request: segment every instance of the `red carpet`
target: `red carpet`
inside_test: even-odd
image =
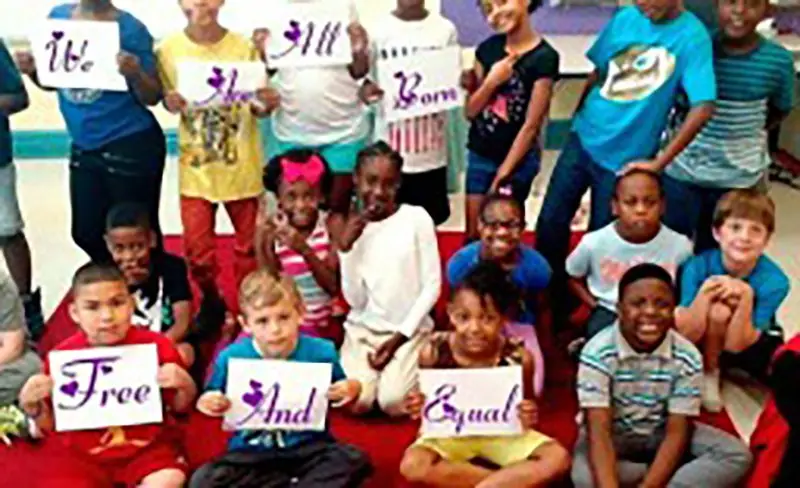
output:
[[[381,418],[357,419],[335,413],[331,415],[332,431],[342,441],[356,445],[368,453],[375,468],[375,473],[367,486],[371,488],[383,488],[409,486],[397,476],[397,468],[404,450],[413,441],[418,427],[411,421],[396,422]],[[547,381],[545,392],[540,402],[540,431],[557,439],[566,446],[572,446],[577,434],[575,422],[577,403],[574,392],[574,367],[563,352],[555,346],[550,330],[539,331],[539,338],[546,361]],[[12,448],[0,447],[0,472],[4,478],[0,485],[33,488],[56,488],[77,486],[61,475],[61,471],[69,468],[60,458],[58,448],[46,440],[35,446],[17,441]],[[226,437],[219,427],[218,421],[193,413],[185,422],[184,432],[186,437],[185,448],[190,464],[195,467],[224,451]],[[49,321],[46,335],[40,343],[40,349],[44,354],[77,329],[66,312],[67,298],[65,298]],[[220,263],[224,271],[219,280],[228,301],[234,300],[232,269],[232,238],[220,238],[219,243]],[[443,263],[461,246],[464,234],[452,232],[439,232],[439,245]],[[734,432],[733,426],[726,414],[705,420],[723,429]],[[172,252],[181,253],[181,244],[178,238],[167,238],[166,247]]]

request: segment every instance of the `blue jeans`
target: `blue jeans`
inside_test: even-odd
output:
[[[613,221],[611,206],[616,180],[616,174],[598,165],[583,148],[577,135],[572,132],[556,164],[549,182],[542,208],[537,221],[536,230],[536,248],[548,261],[553,271],[551,282],[551,292],[553,297],[567,297],[565,262],[568,254],[571,231],[571,223],[579,207],[583,196],[587,190],[591,189],[591,201],[589,230],[595,230],[607,225]],[[565,319],[568,312],[568,308],[563,299],[554,301],[554,312],[557,319]]]

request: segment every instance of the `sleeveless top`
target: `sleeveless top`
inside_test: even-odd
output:
[[[429,348],[434,355],[434,365],[429,367],[432,369],[452,369],[462,367],[455,360],[450,344],[449,339],[455,332],[435,332],[430,335],[425,351],[428,352]],[[497,366],[503,366],[522,365],[525,347],[523,341],[515,337],[506,337]]]
[[[300,254],[277,241],[275,247],[275,254],[280,264],[282,271],[293,278],[304,302],[306,311],[301,327],[301,331],[307,334],[319,337],[324,335],[320,329],[327,329],[332,311],[332,298],[316,281],[307,263]],[[314,229],[306,241],[317,257],[321,260],[326,260],[331,249],[330,238],[326,224],[327,216],[324,212],[320,212]]]

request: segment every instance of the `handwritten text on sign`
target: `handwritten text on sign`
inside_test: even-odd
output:
[[[127,91],[128,87],[125,79],[118,71],[117,56],[120,51],[120,35],[118,22],[109,22],[53,19],[42,22],[37,28],[31,39],[33,53],[40,82],[45,86],[60,88],[94,89],[116,91]]]
[[[517,409],[522,398],[522,369],[518,366],[496,368],[478,369],[420,369],[420,388],[427,398],[422,414],[422,435],[429,438],[444,437],[514,435],[521,432]]]
[[[383,105],[386,121],[391,122],[449,110],[463,105],[464,95],[460,85],[460,50],[457,46],[434,50],[420,50],[415,55],[383,60],[378,65],[379,84],[384,91]]]
[[[331,384],[332,364],[304,363],[275,360],[256,360],[234,359],[229,362],[228,373],[227,396],[233,404],[225,417],[225,428],[229,430],[310,430],[323,431],[325,427],[328,404],[327,392]]]
[[[67,351],[53,351],[49,356],[50,367],[55,386],[53,396],[56,431],[84,430],[107,427],[159,423],[163,420],[162,401],[157,381],[158,361],[155,344],[148,344]]]
[[[190,103],[195,106],[207,106],[232,105],[238,103],[247,103],[254,99],[256,91],[266,85],[266,67],[260,62],[221,62],[183,61],[178,64],[178,92]]]
[[[293,4],[283,3],[274,17],[274,21],[269,24],[270,35],[265,46],[270,68],[347,65],[352,62],[352,46],[347,30],[350,20],[348,6],[343,1],[341,6],[332,7],[316,2],[311,2],[304,4]]]

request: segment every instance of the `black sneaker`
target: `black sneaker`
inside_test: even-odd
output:
[[[26,323],[32,339],[37,342],[45,332],[45,322],[42,310],[41,301],[41,290],[40,288],[32,293],[21,296],[23,304]]]

